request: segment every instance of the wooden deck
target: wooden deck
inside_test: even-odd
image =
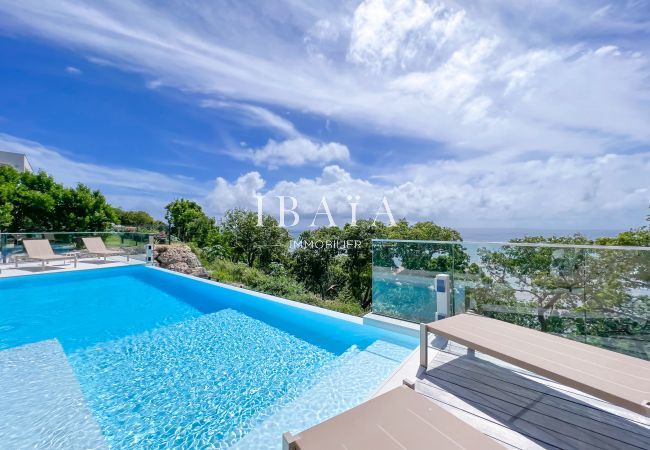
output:
[[[466,348],[437,337],[431,349],[428,369],[419,371],[415,384],[415,390],[510,449],[650,449],[650,424],[648,419],[519,368],[479,353],[474,356],[468,356]]]

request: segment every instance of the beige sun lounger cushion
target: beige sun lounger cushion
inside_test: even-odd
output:
[[[89,254],[96,255],[104,256],[119,255],[127,255],[127,261],[129,256],[124,251],[118,250],[113,250],[107,249],[103,241],[100,237],[86,237],[81,239],[82,240]]]
[[[48,240],[44,239],[37,240],[23,240],[22,243],[28,256],[22,259],[29,259],[43,262],[43,266],[46,261],[54,261],[59,260],[74,259],[75,265],[76,268],[76,260],[74,257],[55,254]],[[18,267],[18,258],[16,258],[15,263]]]
[[[496,442],[426,398],[407,387],[401,386],[321,423],[294,436],[287,432],[283,437],[284,450],[421,450],[428,449],[445,450],[479,449],[483,450],[504,449]]]
[[[608,350],[539,331],[530,329],[474,314],[462,314],[437,321],[426,325],[427,331],[447,338],[463,345],[525,369],[647,417],[650,416],[650,362]]]

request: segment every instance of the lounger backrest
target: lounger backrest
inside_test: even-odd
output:
[[[22,243],[28,255],[33,258],[45,257],[54,255],[54,252],[48,240],[44,239],[38,240],[23,240]]]
[[[103,252],[108,251],[103,241],[100,237],[86,237],[82,239],[85,246],[89,252]]]

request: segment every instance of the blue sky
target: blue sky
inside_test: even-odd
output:
[[[234,206],[255,207],[255,195],[265,195],[269,213],[277,209],[276,195],[296,196],[304,222],[309,222],[323,195],[340,221],[349,215],[348,196],[360,196],[359,216],[372,216],[385,195],[395,216],[465,227],[594,228],[625,228],[642,224],[650,199],[650,1],[644,0],[616,1],[380,1],[304,2],[292,1],[250,2],[164,1],[0,1],[0,149],[26,152],[34,164],[69,185],[80,181],[102,190],[112,202],[127,208],[146,209],[161,218],[165,203],[180,196],[196,199],[215,217]]]

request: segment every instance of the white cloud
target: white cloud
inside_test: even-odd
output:
[[[210,211],[217,216],[221,216],[226,210],[238,207],[252,209],[256,208],[256,195],[263,189],[266,184],[259,172],[250,172],[237,179],[234,183],[230,183],[220,176],[216,179],[214,188],[206,198],[207,205]]]
[[[627,146],[650,145],[650,133],[643,119],[650,115],[649,63],[642,40],[636,48],[633,40],[594,44],[565,38],[592,25],[624,34],[641,29],[648,19],[641,6],[609,9],[606,23],[594,16],[594,5],[551,0],[535,4],[477,0],[473,2],[406,0],[391,2],[367,0],[352,8],[347,2],[310,5],[279,0],[255,15],[244,1],[227,6],[198,3],[191,9],[177,2],[153,6],[141,0],[95,3],[69,0],[53,3],[0,0],[3,22],[11,29],[34,33],[84,51],[90,58],[146,74],[159,83],[212,96],[318,113],[388,134],[412,136],[440,142],[457,152],[543,152],[545,156],[579,154],[601,155]],[[507,19],[515,14],[527,18],[528,28]],[[597,51],[616,44],[618,52]]]
[[[615,155],[611,154],[596,158],[568,157],[516,162],[491,160],[483,157],[465,162],[439,161],[403,168],[380,182],[356,178],[339,166],[327,166],[317,178],[301,178],[296,181],[281,181],[268,187],[258,172],[252,172],[231,183],[219,178],[206,206],[218,217],[228,208],[240,206],[256,210],[256,195],[264,195],[265,211],[277,216],[277,195],[297,197],[303,227],[310,223],[322,197],[326,196],[329,205],[340,224],[350,220],[350,197],[360,196],[358,217],[373,217],[380,207],[381,199],[386,196],[395,217],[406,217],[409,221],[430,220],[453,226],[562,228],[579,227],[587,229],[627,227],[632,216],[637,224],[641,224],[650,202],[650,183],[646,175],[650,172],[650,154]]]
[[[187,177],[170,175],[153,171],[133,168],[115,167],[78,161],[60,150],[47,147],[35,142],[0,133],[0,149],[12,152],[26,154],[34,170],[43,170],[54,177],[56,181],[68,186],[74,186],[78,183],[83,183],[94,189],[101,189],[108,199],[120,206],[127,208],[142,209],[152,213],[157,217],[162,217],[162,211],[165,204],[177,197],[183,196],[202,200],[208,191],[203,184]]]
[[[295,137],[301,135],[296,129],[292,122],[265,108],[253,105],[242,103],[208,99],[202,101],[201,105],[206,108],[229,109],[242,116],[246,125],[256,127],[264,127],[274,129],[278,131],[282,134],[288,137]]]
[[[252,149],[245,152],[239,151],[233,155],[242,159],[248,159],[258,166],[264,166],[270,169],[276,169],[281,166],[288,166],[297,167],[307,165],[319,165],[331,163],[337,161],[348,161],[350,157],[349,149],[345,145],[334,142],[326,143],[318,143],[303,137],[277,142],[274,140],[269,140],[265,146],[257,149]]]
[[[435,56],[435,52],[439,49],[455,34],[465,18],[464,10],[451,11],[440,2],[426,2],[419,0],[399,0],[391,2],[377,1],[363,1],[354,13],[350,45],[347,54],[348,60],[366,66],[377,72],[396,69],[406,70],[427,65]]]
[[[81,75],[82,73],[83,72],[79,69],[73,66],[67,66],[65,69],[66,72],[75,75]]]
[[[377,169],[385,184],[356,177],[337,166],[328,167],[320,177],[279,182],[268,188],[257,171],[231,182],[221,178],[210,201],[216,213],[262,189],[268,195],[286,192],[317,201],[323,192],[334,192],[342,203],[348,192],[357,190],[371,197],[390,193],[396,215],[470,224],[567,226],[571,222],[593,227],[628,226],[639,223],[650,199],[648,188],[650,129],[650,65],[647,32],[649,21],[647,1],[613,3],[551,0],[541,2],[475,1],[369,0],[357,3],[275,1],[253,8],[244,1],[223,5],[177,2],[153,5],[145,0],[93,2],[66,0],[56,2],[0,0],[3,29],[34,34],[83,51],[91,61],[145,74],[156,88],[162,85],[200,93],[213,106],[230,108],[253,124],[276,130],[288,139],[238,154],[263,167],[323,164],[351,159],[344,144],[305,142],[300,151],[294,151],[303,138],[288,119],[256,105],[318,114],[379,133],[429,140],[442,145],[449,159],[440,160],[439,145],[417,156],[420,164]]]

